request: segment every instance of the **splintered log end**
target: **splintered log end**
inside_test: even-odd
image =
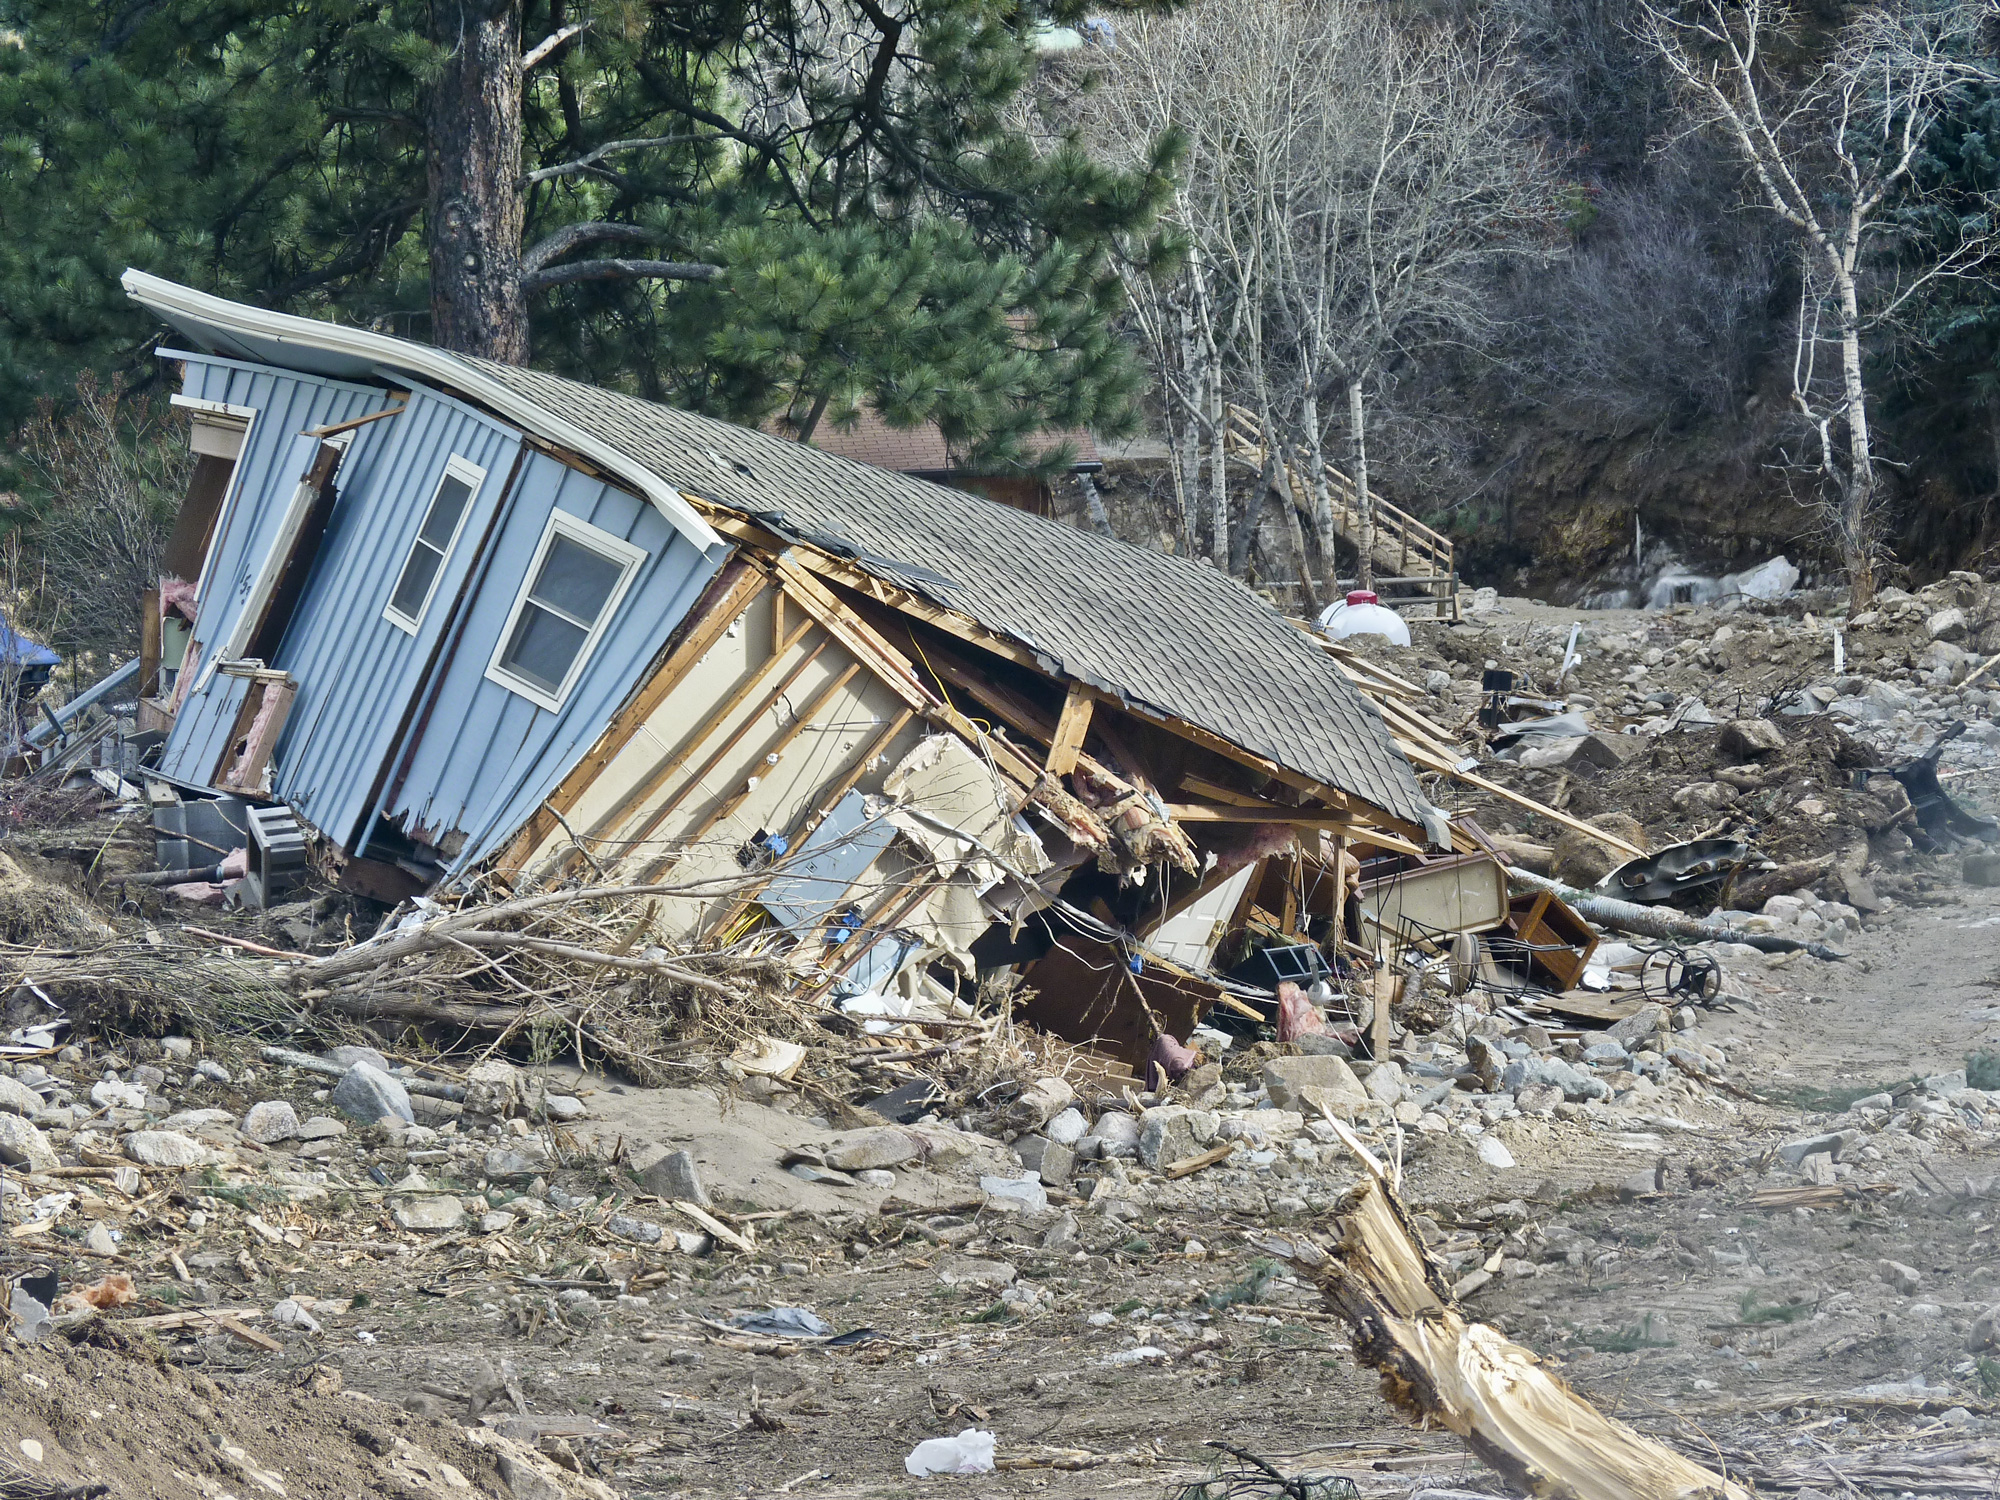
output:
[[[1372,1176],[1345,1196],[1338,1212],[1338,1240],[1330,1255],[1315,1245],[1285,1245],[1286,1259],[1316,1282],[1328,1303],[1350,1323],[1356,1357],[1381,1373],[1384,1399],[1414,1419],[1439,1424],[1460,1436],[1479,1459],[1508,1481],[1549,1500],[1751,1500],[1749,1491],[1598,1411],[1525,1349],[1484,1324],[1468,1323],[1452,1303],[1443,1268],[1423,1250],[1404,1210],[1384,1181]]]

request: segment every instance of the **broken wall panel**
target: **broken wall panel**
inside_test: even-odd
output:
[[[1155,1037],[1162,1031],[1184,1041],[1217,1001],[1219,986],[1163,963],[1146,961],[1142,972],[1133,974],[1126,954],[1115,945],[1073,931],[1062,933],[1049,953],[1025,969],[1025,986],[1035,994],[1016,1010],[1021,1019],[1064,1040],[1100,1049],[1137,1071],[1143,1070]]]

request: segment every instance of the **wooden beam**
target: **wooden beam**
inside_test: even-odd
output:
[[[628,845],[644,843],[685,799],[748,734],[770,707],[774,705],[834,642],[829,634],[801,659],[734,730],[727,734],[695,771],[685,776],[677,787],[664,801],[647,813],[643,824]],[[621,819],[638,810],[645,798],[634,793],[626,795],[612,813],[592,827],[592,838],[615,832]],[[678,766],[686,764],[684,760],[665,767],[647,780],[653,785],[644,795],[650,796]],[[719,727],[746,693],[741,686],[725,712],[711,717],[706,723]],[[766,671],[761,667],[751,682],[761,681]],[[691,748],[707,743],[709,736],[705,734]],[[802,637],[810,627],[803,624],[798,634]],[[774,653],[770,661],[777,661],[782,653]]]
[[[839,675],[821,688],[766,751],[767,757],[780,755],[813,719],[863,668],[859,661],[852,661]],[[715,827],[732,814],[748,794],[746,790],[724,798],[682,842],[681,854],[696,845]],[[680,856],[663,853],[648,865],[639,880],[641,884],[651,883]],[[759,713],[746,722],[745,727],[762,717]]]
[[[1454,763],[1441,756],[1433,757],[1420,749],[1412,749],[1411,759],[1433,761],[1429,768],[1471,787],[1481,790],[1525,811],[1550,820],[1561,826],[1625,852],[1632,858],[1642,857],[1647,852],[1616,836],[1516,791],[1468,771],[1458,771]]]
[[[1071,684],[1045,762],[1048,773],[1059,777],[1067,775],[1074,769],[1091,724],[1094,700],[1088,690],[1077,684]]]
[[[763,570],[738,564],[736,575],[719,577],[720,592],[702,609],[678,642],[669,643],[656,670],[642,683],[585,756],[568,772],[518,835],[498,862],[502,869],[520,870],[606,768],[723,634],[771,582]]]
[[[1268,809],[1206,804],[1176,803],[1167,805],[1168,814],[1178,822],[1207,823],[1295,825],[1350,830],[1357,826],[1352,820],[1326,810],[1269,807]]]
[[[1228,805],[1266,809],[1281,813],[1296,812],[1300,809],[1272,803],[1265,799],[1189,774],[1182,777],[1179,784],[1182,790],[1196,795],[1210,802],[1218,802]]]

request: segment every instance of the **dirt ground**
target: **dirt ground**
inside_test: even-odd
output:
[[[1413,1433],[1383,1402],[1310,1292],[1278,1274],[1254,1300],[1212,1313],[1201,1300],[1253,1276],[1245,1235],[1324,1217],[1275,1197],[1264,1215],[1229,1211],[1226,1190],[1117,1223],[1074,1204],[1074,1242],[1005,1214],[919,1215],[810,1208],[761,1225],[759,1254],[688,1260],[637,1299],[582,1294],[528,1335],[521,1308],[548,1293],[468,1260],[415,1277],[396,1258],[323,1242],[265,1267],[293,1295],[356,1301],[315,1340],[272,1362],[231,1356],[262,1385],[311,1359],[338,1369],[348,1388],[452,1416],[456,1406],[422,1388],[466,1389],[506,1361],[533,1413],[595,1419],[615,1433],[578,1443],[621,1495],[896,1496],[956,1485],[983,1494],[1169,1494],[1210,1472],[1219,1438],[1293,1468],[1345,1475],[1370,1495],[1432,1485],[1480,1488],[1483,1474],[1449,1435]],[[1584,1394],[1697,1454],[1773,1470],[1819,1451],[1990,1438],[2000,1383],[1962,1348],[1973,1320],[2000,1297],[1991,1201],[1965,1195],[2000,1170],[2000,1153],[1960,1128],[1869,1135],[1846,1181],[1890,1186],[1832,1209],[1756,1208],[1754,1190],[1800,1180],[1767,1156],[1778,1142],[1833,1126],[1827,1107],[1958,1065],[2000,1035],[2000,892],[1957,887],[1938,904],[1894,909],[1854,940],[1847,962],[1759,961],[1742,972],[1754,998],[1703,1025],[1730,1043],[1737,1085],[1786,1106],[1727,1100],[1676,1115],[1509,1121],[1516,1168],[1495,1174],[1452,1141],[1409,1164],[1408,1200],[1436,1222],[1443,1251],[1504,1252],[1501,1274],[1468,1305],[1546,1357]],[[786,1188],[759,1195],[748,1159],[763,1130],[702,1121],[685,1091],[626,1090],[600,1098],[600,1129],[699,1142],[719,1200],[743,1209],[798,1196]],[[1003,1460],[1082,1450],[1111,1460],[1079,1471],[1040,1467],[964,1480],[910,1480],[902,1459],[918,1441],[973,1425],[995,1432]],[[806,1305],[839,1330],[873,1329],[875,1338],[837,1348],[760,1344],[699,1322],[766,1305]],[[1627,1201],[1614,1185],[1663,1162],[1665,1192]],[[1882,1260],[1914,1267],[1922,1282],[1908,1295],[1878,1278]],[[599,1272],[578,1264],[539,1273],[578,1292]]]

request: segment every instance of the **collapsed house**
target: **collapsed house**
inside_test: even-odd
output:
[[[762,926],[783,929],[800,987],[821,996],[965,989],[996,967],[1025,976],[1028,1020],[1136,1066],[1162,1029],[1184,1037],[1213,1003],[1246,1006],[1214,970],[1247,975],[1249,1009],[1282,978],[1312,975],[1270,952],[1336,941],[1351,853],[1416,854],[1449,838],[1383,719],[1327,653],[1235,581],[1205,565],[1083,532],[974,495],[609,391],[374,333],[243,306],[130,270],[126,291],[166,322],[200,461],[173,542],[187,577],[164,579],[148,619],[142,724],[160,733],[156,801],[227,795],[294,815],[317,866],[340,887],[380,900],[572,879],[673,885],[650,919],[655,941],[725,941]]]

